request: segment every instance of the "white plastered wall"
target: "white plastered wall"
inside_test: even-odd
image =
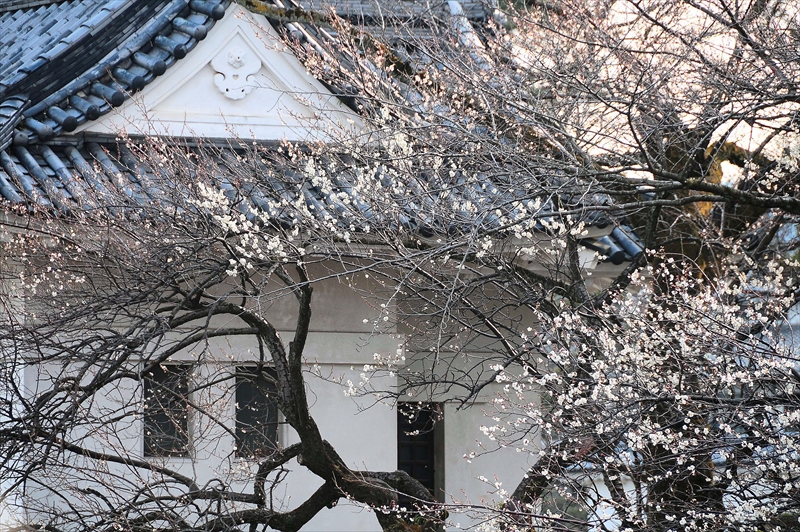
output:
[[[364,364],[372,363],[374,354],[393,355],[405,339],[390,328],[374,335],[372,317],[377,313],[345,284],[333,279],[315,286],[311,333],[306,347],[307,379],[311,411],[325,439],[330,441],[351,468],[362,470],[391,471],[397,467],[397,417],[393,406],[377,402],[370,396],[359,398],[347,397],[341,382],[360,382]],[[491,389],[481,400],[467,409],[459,410],[455,403],[444,403],[444,466],[446,502],[491,505],[501,500],[491,494],[495,480],[510,492],[523,475],[529,457],[510,448],[499,449],[480,432],[493,395]],[[248,493],[253,488],[242,479],[252,478],[253,464],[235,457],[233,438],[218,426],[193,426],[192,458],[153,459],[196,479],[199,485],[216,478]],[[380,530],[374,513],[343,499],[335,508],[321,511],[303,530],[324,532]],[[201,356],[205,363],[196,365],[198,380],[255,359],[255,345],[244,336],[215,341]],[[293,460],[286,465],[292,472],[275,491],[273,501],[276,509],[287,510],[299,505],[320,486],[321,481]],[[104,434],[95,437],[94,444],[97,450],[124,450],[141,457],[143,443],[141,417],[130,417]],[[228,419],[228,428],[234,425],[233,397],[222,388],[203,390],[207,397],[198,402],[216,410],[220,420]],[[296,313],[292,297],[275,301],[267,316],[274,317],[286,343],[292,338],[291,324]],[[128,398],[141,396],[141,389],[135,382],[121,388],[109,389],[92,406],[96,412],[124,403]],[[40,377],[32,371],[26,373],[26,385],[32,394],[45,388],[39,382],[43,375],[61,373],[62,366],[39,367]],[[110,471],[147,482],[148,472],[111,465]],[[287,446],[297,442],[296,434],[284,427],[280,436],[282,445]],[[469,516],[451,513],[452,520],[463,528],[475,523]],[[394,386],[395,379],[387,377],[383,382],[372,382],[376,389]],[[76,477],[54,475],[52,481],[76,484]],[[198,355],[188,351],[175,359],[196,362]],[[478,454],[470,460],[465,459],[472,453]]]
[[[346,284],[334,278],[314,285],[311,328],[304,353],[309,405],[323,437],[330,442],[350,467],[357,470],[392,471],[396,469],[397,424],[394,407],[367,397],[348,397],[341,383],[360,381],[364,365],[374,362],[376,352],[385,358],[397,351],[404,339],[390,327],[374,330],[372,321],[366,320],[376,312]],[[238,490],[252,493],[252,485],[244,481],[253,478],[254,463],[235,457],[233,436],[220,425],[233,429],[235,422],[234,401],[228,383],[204,388],[192,397],[192,401],[208,411],[219,422],[209,423],[210,416],[190,413],[191,454],[186,458],[147,458],[151,463],[164,465],[194,479],[200,487],[216,478]],[[96,451],[143,458],[143,430],[141,415],[141,385],[129,379],[101,390],[83,413],[83,421],[112,413],[127,413],[120,421],[99,430],[81,443],[86,447]],[[233,336],[212,340],[208,345],[185,351],[172,358],[171,362],[191,362],[194,367],[193,381],[201,384],[240,365],[258,361],[256,345],[251,337]],[[373,512],[343,499],[335,508],[325,509],[302,529],[313,531],[380,531]],[[275,491],[272,501],[276,510],[289,510],[300,504],[322,484],[320,479],[293,460],[286,465],[291,472]],[[28,367],[24,375],[24,385],[31,398],[49,389],[54,377],[77,373],[77,366],[54,363]],[[297,310],[296,299],[290,295],[273,300],[263,315],[275,324],[286,344],[292,339]],[[84,458],[68,457],[71,469],[52,468],[41,477],[46,486],[64,486],[63,493],[80,496],[71,489],[88,486],[81,475]],[[116,474],[145,486],[152,472],[109,462],[105,479],[113,486]],[[64,502],[32,486],[27,495],[57,507]],[[297,435],[284,424],[278,436],[283,447],[298,442]],[[386,377],[375,385],[388,390],[396,384],[395,377]],[[91,428],[87,425],[71,432],[72,438],[83,438]],[[325,276],[329,269],[310,267],[314,277]],[[369,290],[371,281],[364,280],[353,284]],[[94,376],[91,371],[81,379],[86,382]],[[219,317],[212,327],[228,320]],[[27,519],[37,521],[32,513]],[[96,479],[104,476],[95,472]]]

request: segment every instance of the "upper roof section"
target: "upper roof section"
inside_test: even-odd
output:
[[[59,64],[75,58],[76,52],[70,53],[70,49],[83,52],[82,63],[98,62],[114,43],[106,41],[104,46],[90,40],[91,35],[116,20],[134,15],[128,11],[130,7],[123,0],[114,0],[107,2],[100,0],[80,1],[74,0],[24,9],[6,10],[0,21],[0,91],[7,94],[19,88],[31,92],[30,97],[35,100],[34,92],[45,93],[50,83],[34,83],[50,76],[52,82],[61,76],[61,72],[51,76],[44,75],[51,69],[42,67]],[[160,9],[167,2],[153,2],[153,8]],[[95,44],[90,48],[86,44]]]
[[[330,141],[335,134],[360,128],[361,119],[313,76],[287,46],[279,33],[266,18],[233,4],[205,39],[164,75],[147,84],[136,97],[125,102],[112,113],[80,126],[74,131],[85,139],[114,137],[122,132],[129,136],[147,136],[152,135],[210,140],[227,145],[231,138],[249,139],[261,142],[282,141]]]
[[[118,107],[184,57],[206,37],[214,24],[224,16],[231,0],[7,0],[0,4],[0,151],[11,145],[22,146],[39,143],[74,131],[82,124],[96,120],[114,107]],[[448,13],[450,2],[413,0],[272,0],[277,8],[300,8],[327,14],[332,8],[338,15],[370,24],[394,20],[407,22],[420,21]],[[467,18],[480,18],[485,12],[479,0],[467,0],[460,3]],[[243,7],[257,7],[253,1],[241,0]]]
[[[144,87],[192,49],[224,15],[229,0],[69,0],[62,2],[12,2],[0,8],[0,150],[11,144],[24,145],[48,139],[61,133],[75,130],[81,123],[95,119],[122,103],[133,93]]]
[[[323,12],[333,9],[338,16],[364,23],[368,25],[372,22],[384,22],[388,19],[416,22],[423,21],[430,16],[439,17],[446,16],[449,12],[448,2],[441,0],[427,1],[405,0],[298,0],[297,4],[307,10]],[[486,15],[486,6],[492,1],[470,0],[459,0],[460,5],[466,17],[470,19],[483,19]]]

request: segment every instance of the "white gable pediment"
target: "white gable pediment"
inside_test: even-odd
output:
[[[214,26],[206,39],[187,55],[119,108],[95,121],[84,124],[76,132],[112,134],[126,133],[131,135],[152,134],[188,137],[257,139],[262,140],[327,140],[346,130],[351,130],[360,124],[359,118],[309,74],[293,54],[287,49],[266,19],[232,4],[223,19]]]

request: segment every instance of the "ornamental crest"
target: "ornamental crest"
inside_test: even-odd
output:
[[[261,68],[261,61],[253,54],[248,52],[241,47],[231,46],[219,53],[211,62],[212,68],[218,73],[214,75],[214,83],[225,97],[234,100],[242,99],[250,93],[257,85],[254,74]]]

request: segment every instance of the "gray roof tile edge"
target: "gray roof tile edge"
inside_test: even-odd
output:
[[[4,13],[6,12],[32,8],[47,5],[60,3],[67,0],[5,0],[0,7],[0,13]]]
[[[16,124],[21,120],[24,115],[24,111],[30,103],[26,97],[19,95],[15,95],[5,99],[4,101],[0,102],[0,150],[4,150],[13,142]]]
[[[25,111],[25,117],[35,119],[51,127],[55,135],[68,132],[64,127],[47,116],[47,110],[53,107],[59,107],[76,117],[79,124],[88,120],[85,114],[69,104],[69,98],[82,91],[87,91],[90,84],[99,82],[105,85],[112,85],[112,90],[127,87],[113,87],[114,83],[109,74],[113,69],[126,64],[134,54],[142,50],[152,48],[152,42],[155,37],[165,32],[175,18],[190,5],[190,0],[174,0],[152,23],[136,32],[97,65],[43,100]],[[17,138],[22,139],[27,138],[27,145],[48,140],[26,127],[22,122],[23,116],[15,117],[14,127],[17,131]],[[206,30],[210,30],[216,22],[211,16],[202,15],[205,19]],[[164,65],[167,69],[179,60],[169,53]],[[185,47],[188,52],[198,43],[193,39],[189,39]],[[105,105],[100,108],[100,116],[110,112],[112,105]],[[232,0],[210,0],[214,3],[227,7]],[[130,97],[130,93],[123,89],[122,94],[123,101]],[[8,128],[8,123],[0,122],[0,132]],[[145,85],[152,81],[156,76],[150,75],[145,80]],[[126,2],[117,2],[117,9]],[[18,77],[25,77],[15,75],[15,83]],[[73,39],[69,44],[75,44]],[[173,29],[172,34],[177,32]],[[193,9],[192,14],[196,13]]]

